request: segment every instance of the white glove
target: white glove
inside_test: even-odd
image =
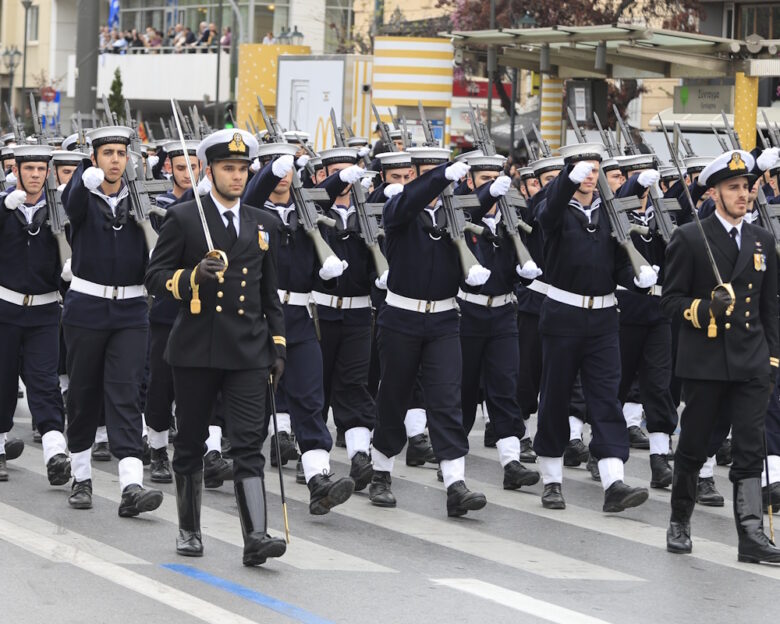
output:
[[[542,270],[537,267],[536,263],[532,260],[528,260],[522,267],[518,264],[516,267],[516,271],[519,276],[525,279],[534,280],[542,274]]]
[[[90,190],[95,190],[101,185],[104,180],[104,173],[102,169],[90,166],[83,171],[82,178],[85,187]]]
[[[250,170],[254,173],[260,172],[261,166],[260,162],[258,158],[256,158],[251,162],[250,166]]]
[[[594,166],[591,162],[585,161],[580,161],[575,164],[569,175],[569,179],[576,184],[580,184],[592,173]]]
[[[27,192],[17,189],[6,195],[4,203],[6,209],[11,210],[16,210],[20,205],[24,203],[27,197]]]
[[[330,256],[326,258],[322,267],[319,271],[319,275],[322,280],[325,281],[341,276],[348,265],[346,262],[341,260],[335,256]]]
[[[457,181],[463,178],[470,170],[470,165],[463,162],[454,162],[446,168],[444,173],[447,180],[453,181]]]
[[[364,147],[359,148],[358,153],[359,158],[362,158],[366,156],[370,153],[370,147],[366,146],[362,146]]]
[[[147,157],[147,166],[151,169],[152,169],[158,165],[159,161],[159,157],[158,157],[154,155],[151,155]]]
[[[480,286],[486,283],[491,273],[491,271],[480,265],[474,265],[469,270],[466,280],[466,284],[470,286]]]
[[[67,185],[65,184],[61,184],[57,187],[57,191],[61,193],[63,192]]]
[[[386,186],[384,192],[385,197],[389,199],[402,192],[404,188],[403,184],[398,183],[394,183]]]
[[[368,176],[367,177],[363,177],[360,182],[362,187],[367,191],[371,188],[372,184],[372,177]]]
[[[16,186],[17,182],[17,177],[11,172],[7,174],[6,179],[6,186],[8,187],[12,186]]]
[[[639,184],[645,188],[649,188],[655,184],[660,180],[660,173],[656,170],[646,170],[640,173],[637,180]]]
[[[343,169],[339,173],[339,177],[342,182],[349,184],[353,184],[362,178],[365,173],[365,169],[357,165],[353,165]]]
[[[505,175],[499,175],[492,183],[489,189],[490,195],[495,198],[503,196],[508,192],[511,187],[511,179]]]
[[[645,265],[640,266],[640,272],[639,276],[634,278],[635,285],[640,288],[649,288],[653,286],[657,283],[658,275],[656,271],[651,266]]]
[[[297,168],[302,168],[306,166],[310,159],[310,158],[311,157],[306,154],[302,154],[295,162],[295,164],[299,167]],[[290,156],[291,161],[292,160],[292,156]],[[284,156],[279,159],[286,157]],[[276,176],[279,177],[284,177],[282,176]]]
[[[203,177],[200,181],[197,186],[197,191],[199,195],[204,195],[208,194],[211,190],[211,182],[207,177]]]
[[[387,281],[389,273],[389,270],[385,270],[382,275],[375,279],[375,283],[376,287],[383,290],[387,290]]]
[[[756,163],[762,171],[766,171],[775,167],[780,159],[780,148],[774,147],[763,150],[756,160]]]
[[[72,280],[73,276],[71,268],[71,258],[68,258],[64,263],[62,268],[61,277],[64,281],[69,282]]]
[[[292,155],[283,155],[275,160],[272,165],[272,173],[279,178],[284,178],[293,168],[293,164],[294,160]]]

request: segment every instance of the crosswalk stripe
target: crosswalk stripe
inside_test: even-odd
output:
[[[596,618],[517,592],[473,578],[456,578],[454,579],[430,579],[435,583],[485,599],[547,621],[559,624],[608,624],[603,620]]]
[[[458,524],[457,520],[444,521],[401,509],[383,509],[373,506],[364,498],[354,497],[344,504],[334,509],[331,513],[342,515],[408,536],[527,572],[551,579],[576,579],[626,581],[640,581],[644,579],[522,543],[494,536],[482,526],[477,529],[468,528]],[[286,493],[288,499],[308,502],[308,498],[296,493],[301,488],[287,488]],[[266,481],[266,489],[278,494],[279,482],[271,479]],[[444,497],[442,497],[442,514],[444,511]]]
[[[100,578],[140,594],[204,622],[226,624],[257,624],[251,620],[151,578],[102,558],[98,553],[104,551],[102,544],[98,549],[92,544],[93,552],[89,552],[71,544],[63,544],[59,535],[54,539],[6,519],[7,510],[4,509],[0,522],[0,539],[50,561],[57,563],[67,563],[95,575]],[[82,540],[89,540],[83,536],[78,536]],[[142,563],[150,564],[146,561],[138,560]],[[52,529],[46,532],[52,534]]]
[[[303,570],[319,570],[357,572],[374,572],[389,573],[397,571],[372,562],[298,537],[293,535],[284,558],[277,560],[285,564]],[[239,519],[235,516],[203,505],[201,518],[202,534],[238,547],[243,548]],[[93,469],[92,479],[96,495],[119,504],[121,496],[118,490],[117,478],[101,470]],[[28,445],[23,454],[11,463],[41,475],[45,478],[46,472],[42,459],[42,451]],[[175,497],[166,495],[161,506],[152,514],[177,526],[178,520]],[[270,534],[279,537],[284,537],[281,531],[269,530]],[[171,532],[171,545],[173,550],[173,532]]]

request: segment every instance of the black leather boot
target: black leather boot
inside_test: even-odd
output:
[[[71,507],[75,509],[88,509],[92,508],[92,483],[90,478],[83,481],[76,481],[75,477],[72,486],[72,491],[68,499],[68,502]]]
[[[649,493],[646,488],[629,486],[620,480],[613,482],[605,492],[603,511],[612,513],[617,512],[621,512],[629,508],[636,507],[644,503],[649,498]]]
[[[8,481],[9,475],[7,469],[7,465],[6,458],[5,454],[0,454],[0,482]]]
[[[671,513],[670,522],[667,532],[667,551],[676,554],[686,554],[692,551],[690,520],[694,509],[697,493],[698,475],[694,473],[685,473],[675,469],[673,475],[671,494]]]
[[[720,447],[716,453],[716,461],[717,465],[721,466],[730,465],[732,462],[732,444],[730,438],[726,438],[723,442]]]
[[[304,473],[301,459],[299,458],[296,465],[296,483],[299,484],[306,485],[305,471]]]
[[[176,539],[176,550],[179,555],[191,557],[202,557],[203,551],[200,522],[202,493],[203,487],[203,470],[189,475],[175,473],[177,506],[179,527],[178,535]]]
[[[71,466],[69,457],[64,453],[58,453],[51,457],[47,463],[47,475],[50,485],[57,486],[66,484],[70,480],[71,474]]]
[[[162,502],[163,498],[163,494],[160,490],[146,489],[137,484],[131,484],[124,488],[121,499],[118,514],[121,517],[134,517],[142,513],[152,511],[158,508]]]
[[[713,477],[709,477],[707,478],[699,478],[698,481],[696,502],[704,506],[717,507],[724,507],[724,497],[717,491]]]
[[[762,488],[763,503],[764,511],[768,512],[769,505],[771,504],[773,514],[780,513],[780,482],[776,482]]]
[[[650,454],[651,477],[650,486],[653,488],[664,488],[670,485],[673,479],[673,472],[671,467],[665,454]]]
[[[310,493],[310,501],[309,506],[310,514],[315,515],[322,515],[326,514],[334,507],[345,502],[349,499],[353,492],[355,485],[353,480],[349,477],[345,477],[335,480],[331,479],[332,475],[323,472],[312,477],[307,483]]]
[[[569,441],[564,451],[563,462],[564,466],[571,467],[576,467],[583,463],[587,462],[590,456],[588,448],[581,439],[575,439]]]
[[[286,542],[280,538],[274,538],[267,534],[267,519],[264,483],[261,477],[251,477],[234,482],[234,489],[244,540],[243,561],[244,566],[254,566],[264,564],[268,558],[281,557],[286,551]]]
[[[469,511],[479,510],[485,507],[487,502],[484,494],[477,492],[473,492],[468,489],[464,481],[457,481],[447,488],[447,513],[449,517],[459,517],[464,515]]]
[[[351,460],[350,478],[355,482],[354,491],[361,491],[365,489],[371,481],[373,473],[373,466],[370,458],[367,452],[357,451]]]
[[[17,459],[22,453],[24,449],[24,441],[19,438],[15,438],[6,440],[5,445],[5,452],[6,460],[11,461]]]
[[[523,463],[536,463],[537,459],[537,456],[533,448],[533,441],[529,438],[525,438],[520,441],[521,448],[519,460]]]
[[[281,465],[285,466],[289,460],[297,460],[298,456],[295,444],[295,439],[293,435],[284,431],[280,431],[279,433],[272,436],[270,443],[270,459],[272,467],[278,467],[278,462],[276,448],[276,437],[278,434],[279,447],[281,458]]]
[[[498,438],[493,427],[492,422],[488,421],[485,425],[483,440],[484,446],[490,448],[495,448],[498,440]]]
[[[156,483],[169,483],[173,480],[170,463],[166,447],[158,449],[151,449],[150,480]]]
[[[758,563],[762,562],[775,563],[780,563],[780,549],[775,546],[763,530],[763,519],[761,481],[760,477],[755,477],[734,482],[733,497],[734,514],[738,536],[738,561],[743,562]]]
[[[516,490],[523,486],[528,486],[536,484],[540,478],[539,472],[526,468],[518,461],[511,461],[504,466],[504,470],[503,489],[510,490]]]
[[[94,461],[111,461],[111,454],[108,442],[98,442],[93,444],[91,456]]]
[[[232,462],[226,459],[222,456],[220,451],[213,450],[208,452],[204,457],[204,484],[207,489],[217,488],[221,486],[225,480],[233,480],[233,469]]]
[[[592,456],[590,456],[587,462],[586,467],[590,474],[592,480],[599,482],[601,480],[599,467],[598,466],[598,461]]]
[[[374,471],[369,490],[369,499],[373,505],[381,507],[396,507],[396,500],[391,490],[391,476],[389,472],[383,471]]]
[[[408,441],[406,456],[406,464],[409,466],[421,466],[425,463],[437,463],[435,456],[427,435],[424,433],[409,438]]]
[[[628,428],[629,444],[631,448],[647,450],[650,447],[648,438],[639,426],[630,426]]]
[[[565,509],[566,506],[565,501],[562,495],[561,487],[561,483],[549,483],[544,485],[544,489],[541,501],[544,508],[549,509]]]

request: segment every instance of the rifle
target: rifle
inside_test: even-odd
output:
[[[183,113],[178,102],[174,100],[175,105],[179,118],[184,126],[185,138],[190,140],[195,139],[195,134],[191,124],[188,119]]]
[[[59,259],[62,266],[71,257],[72,252],[67,240],[65,229],[67,218],[58,193],[55,166],[49,163],[44,189],[50,229],[57,243]],[[30,93],[30,105],[35,136],[39,145],[47,145],[42,129],[35,102],[34,95]]]
[[[533,261],[530,253],[522,240],[520,232],[522,231],[529,235],[532,231],[532,227],[519,216],[519,209],[527,207],[525,201],[513,186],[510,192],[515,194],[497,198],[497,205],[501,215],[501,222],[514,247],[515,254],[520,266],[522,267],[529,261]],[[476,109],[469,102],[469,116],[472,132],[475,141],[475,145],[486,156],[496,156],[495,144],[481,118],[480,110]]]
[[[533,123],[532,128],[538,145],[540,153],[542,157],[547,158],[551,157],[552,155],[549,145],[546,140],[543,139],[537,126]]]
[[[455,196],[453,190],[453,183],[449,183],[442,192],[440,196],[445,217],[447,232],[457,250],[464,279],[468,277],[472,267],[481,265],[467,245],[464,233],[469,232],[478,236],[483,234],[484,228],[473,223],[467,222],[464,216],[464,208],[479,208],[479,201],[474,194],[459,196]],[[433,135],[431,126],[428,122],[422,104],[418,102],[418,107],[425,136],[426,145],[439,145]]]
[[[318,225],[324,225],[330,227],[335,227],[336,221],[319,213],[315,202],[329,202],[330,198],[326,190],[321,188],[304,189],[298,175],[294,172],[292,176],[292,182],[290,186],[290,192],[295,206],[298,219],[305,232],[311,238],[319,262],[322,266],[328,257],[337,257],[320,233]],[[259,95],[257,101],[271,141],[281,143],[285,142],[281,132],[272,118],[268,115]]]
[[[190,117],[192,121],[194,138],[199,141],[202,140],[202,125],[198,115],[197,108],[194,106],[190,106]]]
[[[410,147],[409,142],[407,126],[407,122],[404,114],[401,118],[402,140],[402,144],[405,151]]]
[[[378,219],[382,214],[384,203],[367,203],[364,189],[361,184],[351,184],[350,194],[356,211],[360,234],[371,256],[377,276],[382,276],[388,269],[388,264],[381,250],[378,240],[380,233],[377,223]],[[344,147],[346,143],[343,128],[337,122],[335,111],[331,107],[330,114],[333,128],[335,145],[339,147]]]
[[[171,134],[170,134],[168,126],[164,119],[165,118],[160,117],[160,123],[163,134],[165,139],[170,140],[171,140]]]
[[[383,143],[389,151],[395,152],[399,151],[397,147],[390,137],[390,133],[388,125],[382,121],[376,106],[372,103],[371,106],[379,129],[380,137]]]
[[[603,170],[599,169],[597,187],[601,201],[609,221],[612,232],[618,243],[624,249],[628,256],[635,274],[638,278],[642,265],[649,266],[650,264],[635,247],[631,238],[632,233],[645,235],[649,233],[648,228],[632,224],[628,218],[627,213],[640,207],[640,203],[638,197],[620,198],[614,197]],[[584,134],[576,123],[576,119],[572,109],[568,108],[568,115],[571,126],[579,143],[586,143]]]
[[[763,227],[771,233],[775,242],[776,253],[780,258],[780,206],[774,205],[769,205],[762,187],[760,179],[756,183],[758,188],[756,200],[756,207],[760,215]],[[727,118],[725,112],[721,111],[724,127],[734,150],[741,150],[739,139],[736,133],[729,123]]]
[[[673,131],[675,136],[679,138],[680,146],[683,152],[683,158],[689,158],[695,156],[695,154],[691,146],[689,139],[685,138],[685,137],[679,125],[676,121],[673,126]],[[677,140],[675,140],[675,147],[677,144]]]
[[[613,143],[613,138],[609,133],[605,131],[599,118],[595,110],[593,113],[593,117],[602,141],[605,146],[610,157],[616,157],[620,155],[619,149],[615,143]]]
[[[540,158],[540,155],[536,151],[532,149],[531,145],[528,140],[527,135],[522,124],[520,128],[522,140],[528,156],[529,163]]]
[[[17,119],[12,109],[5,103],[6,110],[14,137],[16,143],[22,145],[25,141],[24,127],[20,120]]]
[[[156,140],[153,134],[150,124],[146,121],[143,122],[145,132],[149,141],[153,143],[157,141]]]
[[[728,145],[721,135],[718,132],[714,124],[711,123],[711,129],[713,133],[717,140],[720,147],[724,152],[728,151]]]
[[[350,126],[346,125],[343,129],[345,133],[346,138],[349,139],[353,138],[355,136]],[[363,166],[366,170],[370,170],[371,162],[367,154],[362,157]]]
[[[664,197],[657,182],[648,189],[655,211],[655,215],[659,233],[664,241],[668,244],[671,239],[672,233],[676,229],[676,225],[668,215],[681,210],[681,207],[677,199]],[[627,149],[631,155],[637,155],[641,154],[626,126],[616,106],[613,104],[617,122],[617,128],[624,137]]]

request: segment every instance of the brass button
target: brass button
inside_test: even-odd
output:
[[[240,284],[242,288],[246,286],[246,281],[241,281],[241,284]]]
[[[750,312],[749,310],[745,312],[745,317],[749,317],[750,316]]]
[[[753,284],[751,283],[749,283],[748,288],[751,289],[753,288]]]
[[[243,309],[239,309],[238,312],[239,315],[244,315],[244,311]]]
[[[730,323],[726,323],[725,325],[725,329],[727,329],[727,330],[731,328],[731,324]]]
[[[750,328],[750,323],[748,322],[746,322],[745,326],[746,328]]]
[[[220,298],[222,298],[224,295],[223,291],[218,291],[217,293],[217,297]]]
[[[245,296],[243,295],[242,294],[239,298],[239,301],[242,302],[245,300]]]
[[[242,272],[245,276],[248,272],[248,269],[245,267],[242,268]]]
[[[217,312],[221,312],[222,311],[222,307],[218,305],[217,305],[215,309],[216,309]]]
[[[751,301],[751,297],[746,297],[745,301],[746,303],[750,303]]]

